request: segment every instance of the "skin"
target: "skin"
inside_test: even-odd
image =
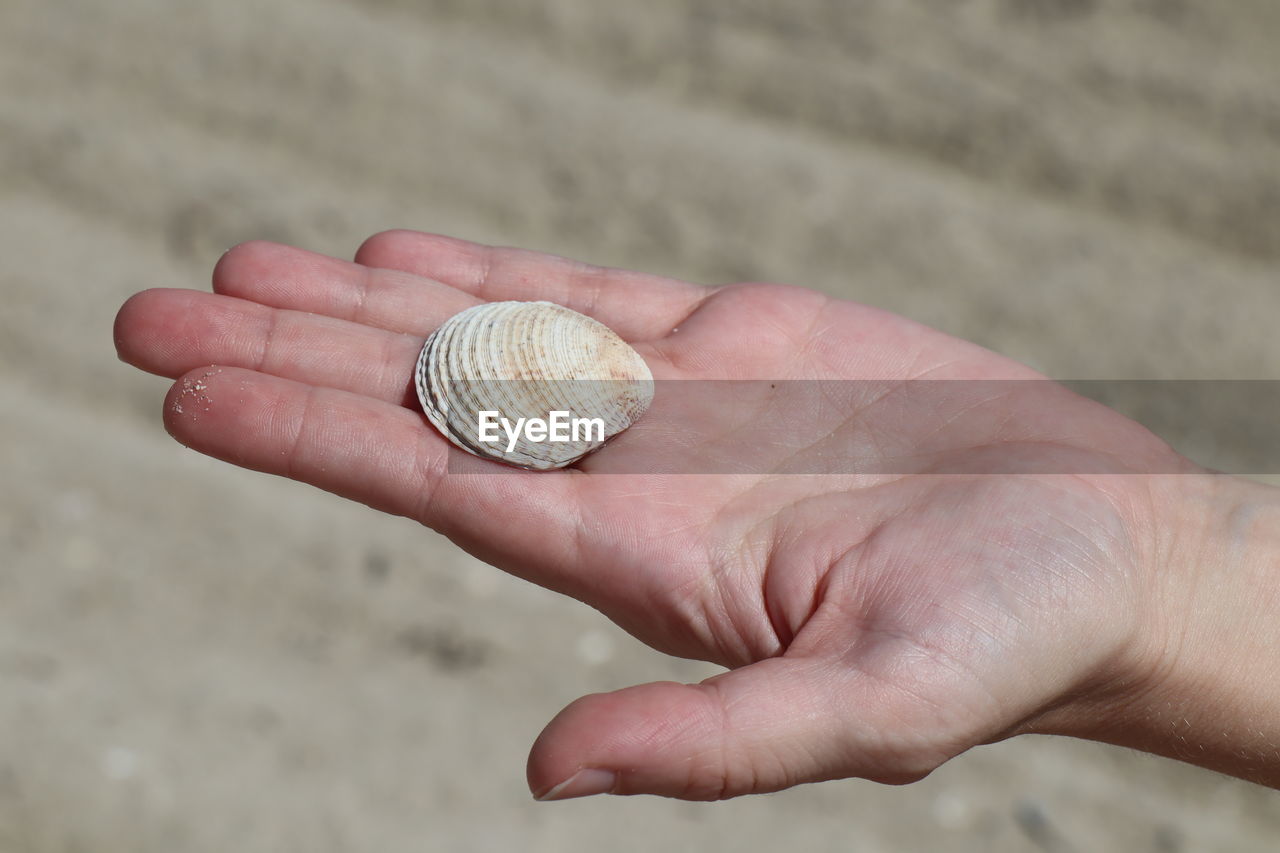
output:
[[[783,406],[765,394],[742,408],[655,406],[637,426],[570,470],[486,476],[492,463],[473,459],[474,473],[448,472],[448,443],[424,421],[411,388],[413,365],[425,337],[450,315],[482,301],[546,299],[596,317],[637,347],[658,379],[861,379],[891,390],[912,379],[1038,379],[1028,368],[900,317],[798,288],[759,284],[710,287],[402,230],[375,235],[350,262],[264,242],[228,251],[214,271],[213,292],[146,290],[122,306],[114,333],[122,360],[176,381],[164,404],[165,426],[183,444],[238,465],[293,478],[435,528],[472,553],[513,574],[587,602],[657,650],[722,664],[728,671],[699,684],[654,683],[582,698],[557,715],[532,747],[527,774],[535,797],[557,799],[607,792],[713,800],[846,776],[909,783],[974,745],[1033,731],[1088,737],[1182,758],[1271,785],[1280,784],[1277,717],[1275,537],[1280,508],[1272,490],[1202,471],[1124,417],[1050,384],[962,401],[933,401],[923,418],[890,393],[853,401],[853,413],[787,400],[786,410],[807,432],[783,453],[769,431]],[[827,469],[831,446],[878,454],[928,448],[884,473]],[[752,448],[751,471],[717,474],[637,474],[637,470],[679,471],[742,449]],[[1001,474],[988,473],[993,452],[1001,453]]]

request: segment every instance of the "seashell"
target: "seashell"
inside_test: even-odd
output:
[[[627,428],[645,412],[653,397],[653,377],[642,357],[608,327],[590,317],[550,302],[495,302],[474,306],[448,319],[426,340],[416,366],[415,385],[426,417],[453,444],[471,454],[525,468],[544,470],[568,466]],[[548,427],[547,435],[542,435],[530,419],[541,419]],[[557,417],[563,429],[555,432]]]

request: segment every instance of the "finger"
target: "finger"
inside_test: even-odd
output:
[[[280,244],[258,241],[238,245],[223,255],[213,272],[213,288],[216,293],[233,296],[272,307],[319,314],[394,332],[425,336],[446,318],[482,301],[455,288],[399,270],[377,269]]]
[[[249,369],[311,384],[353,392],[389,402],[412,404],[412,369],[423,342],[421,337],[394,333],[317,315],[269,308],[254,302],[195,291],[159,289],[139,293],[129,299],[116,317],[115,339],[121,359],[151,373],[174,377],[200,366],[215,364]]]
[[[479,473],[453,473],[446,442],[417,415],[404,408],[360,396],[230,367],[209,367],[190,372],[176,382],[165,400],[165,426],[178,441],[203,453],[248,468],[295,479],[387,512],[413,518],[447,535],[472,552],[547,587],[563,591],[576,588],[573,567],[580,562],[574,546],[580,472],[524,472],[456,453],[451,463]]]
[[[798,784],[857,775],[889,782],[904,782],[923,777],[950,754],[934,745],[927,728],[917,734],[911,726],[919,714],[905,708],[900,696],[877,690],[877,682],[821,662],[773,658],[721,675],[697,685],[654,683],[582,698],[568,707],[549,724],[532,748],[528,772],[530,788],[538,799],[564,799],[602,793],[627,794],[648,793],[694,800],[721,799],[745,794],[775,791]]]
[[[666,335],[712,293],[711,289],[664,277],[594,266],[555,256],[519,249],[492,247],[443,236],[403,230],[383,232],[368,239],[356,254],[357,262],[371,267],[401,270],[441,282],[486,301],[552,301],[598,319],[629,340],[650,340]]]
[[[247,300],[190,290],[154,289],[134,295],[122,307],[115,322],[115,340],[119,358],[143,370],[172,378],[197,367],[213,364],[244,368],[318,386],[352,392],[418,409],[413,370],[423,345],[423,337],[395,333],[319,315],[272,308]],[[427,314],[425,322],[443,322],[447,312],[438,311]],[[641,356],[654,359],[652,348],[640,343]],[[657,364],[655,373],[665,377],[665,365]]]

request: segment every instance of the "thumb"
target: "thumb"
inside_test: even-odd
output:
[[[904,693],[833,663],[805,659],[771,658],[692,685],[659,682],[583,697],[567,707],[546,727],[533,746],[528,765],[528,782],[537,800],[558,800],[603,793],[624,794],[648,793],[693,800],[710,800],[778,790],[797,784],[858,775],[886,782],[906,782],[921,778],[952,754],[934,746],[923,732],[938,730],[919,719],[923,704],[904,700]]]

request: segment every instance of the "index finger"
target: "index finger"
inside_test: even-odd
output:
[[[447,285],[487,301],[520,300],[548,300],[596,318],[630,341],[647,341],[670,334],[714,290],[667,277],[596,266],[553,255],[520,249],[488,246],[454,238],[405,230],[393,230],[371,236],[356,253],[356,262],[365,266],[410,272]]]
[[[235,367],[211,366],[190,371],[174,384],[165,402],[165,427],[179,442],[200,452],[249,469],[289,477],[386,512],[412,518],[444,534],[477,556],[548,588],[586,598],[591,596],[593,576],[583,575],[581,545],[588,533],[580,515],[588,477],[578,470],[527,472],[451,450],[446,440],[418,415],[396,404]]]

